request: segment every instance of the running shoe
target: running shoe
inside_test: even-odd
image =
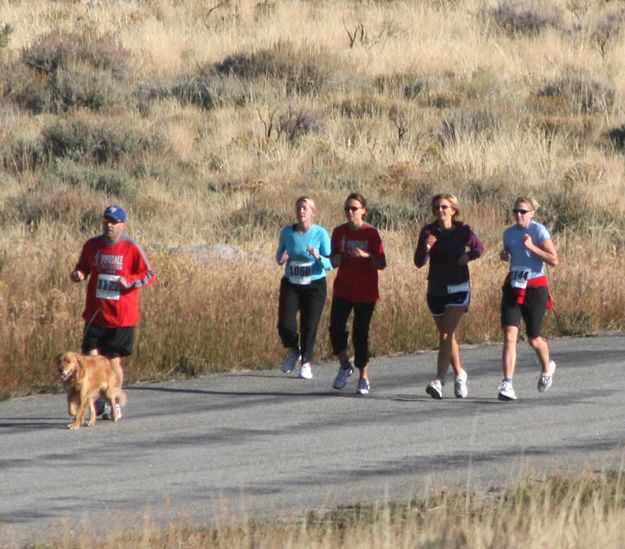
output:
[[[368,379],[364,378],[360,378],[358,382],[358,385],[356,393],[361,395],[365,395],[369,394],[370,390],[370,385]]]
[[[333,384],[333,388],[337,390],[341,390],[345,387],[347,380],[352,374],[354,370],[352,365],[350,361],[345,362],[347,363],[342,363],[334,380]]]
[[[556,369],[556,365],[554,361],[550,361],[549,364],[547,373],[541,373],[538,381],[537,388],[539,392],[545,392],[551,387],[553,380],[553,375]]]
[[[443,398],[443,392],[441,380],[437,379],[427,384],[426,389],[426,393],[430,395],[433,399],[437,399],[439,400]]]
[[[298,352],[293,351],[285,358],[281,366],[282,373],[289,374],[294,370],[297,363],[300,359]]]
[[[301,365],[299,376],[301,378],[309,380],[313,378],[313,374],[311,366],[311,364],[307,362]]]
[[[113,416],[111,405],[105,402],[104,407],[104,411],[102,415],[102,420],[110,420],[117,421],[122,418],[122,413],[120,404],[115,404],[116,417]]]
[[[462,370],[460,374],[455,378],[454,391],[456,398],[464,398],[468,395],[467,380],[467,375],[466,371]]]
[[[506,381],[502,381],[498,389],[498,399],[501,401],[507,401],[516,400],[517,398],[513,387],[512,382]]]

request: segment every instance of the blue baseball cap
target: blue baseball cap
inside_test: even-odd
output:
[[[105,210],[103,214],[103,218],[108,218],[113,220],[117,222],[126,222],[126,213],[122,207],[114,205],[109,205]]]

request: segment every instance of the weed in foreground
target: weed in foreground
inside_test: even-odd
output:
[[[181,519],[164,525],[145,519],[142,531],[113,529],[109,536],[101,537],[79,528],[67,529],[68,537],[45,545],[49,547],[136,547],[140,546],[163,547],[183,546],[191,548],[210,547],[220,548],[261,547],[269,549],[286,547],[351,548],[406,547],[430,548],[489,547],[572,549],[585,546],[620,547],[625,520],[625,485],[622,469],[607,469],[599,473],[548,475],[541,477],[528,473],[511,485],[492,488],[486,493],[449,492],[445,490],[406,502],[392,501],[343,505],[329,511],[311,510],[293,514],[289,519],[248,519],[231,515],[221,516],[204,527],[195,527]]]

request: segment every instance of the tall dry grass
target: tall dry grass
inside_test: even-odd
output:
[[[546,323],[548,336],[624,329],[625,298],[620,283],[625,208],[623,162],[624,18],[616,5],[602,1],[431,0],[422,2],[308,2],[300,0],[204,2],[189,0],[67,2],[0,3],[0,315],[0,384],[2,396],[56,387],[49,360],[59,350],[80,346],[83,289],[67,280],[83,241],[99,231],[98,216],[108,202],[122,203],[130,213],[130,233],[148,250],[159,276],[158,283],[143,293],[140,335],[129,378],[135,380],[278,364],[281,354],[275,328],[279,269],[270,262],[281,226],[292,221],[293,200],[302,193],[313,195],[319,206],[319,222],[329,229],[342,221],[341,203],[350,191],[359,190],[371,201],[371,220],[380,227],[390,262],[381,279],[381,295],[372,330],[373,353],[407,352],[436,345],[436,335],[424,299],[426,273],[412,267],[412,253],[419,228],[429,220],[427,205],[432,194],[448,190],[460,196],[464,217],[487,245],[487,256],[471,265],[474,289],[471,312],[460,333],[463,342],[497,341],[499,287],[505,268],[496,258],[503,228],[513,222],[508,210],[516,194],[533,193],[543,205],[538,217],[551,231],[562,261],[550,276],[557,307]],[[249,256],[244,260],[207,262],[171,250],[210,243],[232,244]],[[320,331],[317,358],[330,358],[325,311]]]

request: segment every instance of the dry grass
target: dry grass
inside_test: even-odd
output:
[[[381,354],[435,346],[436,338],[424,300],[425,272],[412,267],[412,253],[419,227],[428,220],[427,203],[434,192],[452,191],[460,197],[466,219],[489,247],[487,256],[471,266],[475,290],[470,321],[463,324],[463,342],[498,341],[498,288],[505,267],[495,259],[503,228],[512,222],[508,212],[513,197],[530,191],[544,204],[539,216],[551,230],[562,261],[550,275],[557,305],[547,324],[549,336],[624,329],[625,297],[620,286],[625,177],[622,170],[623,70],[619,61],[625,53],[621,11],[601,0],[537,2],[530,1],[434,0],[423,2],[308,2],[300,0],[204,2],[196,0],[106,0],[77,3],[66,1],[0,4],[0,192],[0,312],[6,320],[0,330],[0,384],[3,396],[55,387],[47,364],[58,350],[80,346],[82,290],[66,280],[84,240],[98,231],[98,214],[109,202],[122,202],[130,212],[130,233],[147,248],[160,278],[157,285],[144,292],[141,334],[129,377],[134,380],[276,365],[281,355],[275,325],[279,269],[270,263],[280,227],[291,220],[294,198],[309,193],[319,204],[319,222],[330,229],[342,221],[341,200],[354,189],[366,194],[386,245],[390,267],[381,275],[381,298],[372,330],[373,352]],[[249,255],[245,261],[206,263],[170,250],[209,243],[230,243]],[[325,315],[318,343],[318,358],[330,358]],[[539,23],[526,32],[520,27],[533,19]]]
[[[571,548],[597,546],[609,548],[621,547],[625,522],[623,478],[621,470],[607,470],[599,474],[584,473],[578,476],[552,475],[541,477],[526,475],[506,488],[493,488],[487,493],[445,492],[428,493],[423,497],[406,502],[387,502],[371,505],[362,504],[340,507],[328,512],[312,510],[285,520],[247,520],[235,517],[227,513],[203,528],[185,526],[183,522],[165,524],[146,518],[142,527],[126,533],[121,527],[105,537],[92,535],[87,524],[68,529],[68,537],[45,545],[49,547],[163,547],[214,548],[255,547],[267,549],[287,547],[334,548],[360,548],[435,547],[443,549],[465,547],[477,549],[500,547],[535,549],[544,547]]]

